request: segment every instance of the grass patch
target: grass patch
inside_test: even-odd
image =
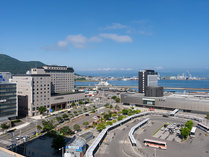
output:
[[[164,124],[158,129],[154,132],[152,136],[153,136],[163,127],[165,126],[163,125],[169,125],[169,123],[166,123]]]
[[[13,123],[23,122],[19,119],[15,119],[17,120],[12,120]]]

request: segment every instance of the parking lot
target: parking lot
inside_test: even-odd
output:
[[[177,136],[179,128],[187,121],[185,119],[173,118],[166,118],[158,116],[154,117],[151,117],[149,124],[140,129],[135,132],[135,137],[138,143],[137,147],[138,151],[146,157],[151,157],[155,156],[155,152],[157,157],[175,157],[179,156],[190,157],[208,157],[209,155],[209,136],[207,136],[205,132],[199,129],[196,130],[196,134],[194,138],[189,137],[188,139],[182,142],[181,143],[181,139]],[[167,143],[167,149],[165,150],[157,149],[150,147],[146,147],[143,142],[146,138],[154,140],[162,141]],[[166,123],[170,124],[165,127],[161,127]],[[159,129],[158,133],[156,131]]]
[[[173,141],[179,142],[179,143],[181,142],[181,138],[179,137],[180,133],[180,128],[185,125],[182,123],[167,123],[169,122],[166,123],[161,127],[159,131],[154,134],[153,137],[164,140]]]

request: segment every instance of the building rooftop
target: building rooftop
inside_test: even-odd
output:
[[[4,148],[0,147],[0,157],[26,157],[24,156],[23,156],[14,152],[11,151]]]
[[[74,72],[74,69],[71,67],[64,66],[50,65],[46,65],[46,66],[35,68],[31,68],[34,69],[44,69],[45,72],[59,72],[57,73],[62,72]]]
[[[73,147],[71,146],[75,147],[73,146],[78,147],[82,147],[86,144],[86,140],[80,137],[76,136],[74,136],[73,140],[68,143],[67,146],[69,147]]]
[[[203,101],[208,101],[209,103],[209,94],[205,95],[192,95],[188,94],[174,93],[176,94],[171,93],[162,97],[145,97],[143,93],[125,93],[125,96],[133,97],[137,97],[152,98],[172,98],[183,99],[188,100]]]
[[[48,74],[20,74],[16,75],[13,75],[14,78],[16,76],[20,77],[24,77],[28,76],[35,77],[41,77],[39,76],[43,77],[47,77],[51,75]]]

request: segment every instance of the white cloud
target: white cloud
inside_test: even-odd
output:
[[[99,35],[102,37],[108,39],[110,39],[117,42],[132,42],[132,38],[130,36],[126,35],[120,35],[108,33],[103,33]]]
[[[64,40],[68,43],[71,44],[76,48],[84,48],[87,42],[87,38],[84,36],[80,34],[76,35],[68,35],[66,39]]]
[[[123,25],[119,23],[112,23],[112,25],[108,26],[107,25],[104,29],[103,27],[103,30],[107,30],[118,29],[123,29],[128,27],[125,25]]]
[[[58,42],[57,43],[57,47],[62,48],[66,48],[70,45],[72,45],[76,48],[85,48],[87,46],[88,42],[101,42],[102,40],[101,38],[96,36],[88,38],[81,34],[76,34],[78,35],[68,35],[65,39]]]
[[[89,38],[81,34],[73,35],[69,35],[63,40],[58,41],[56,44],[57,45],[46,46],[42,48],[48,51],[58,51],[62,50],[66,51],[70,45],[71,45],[76,48],[85,48],[88,44],[89,43],[95,43],[102,42],[103,40],[103,38],[110,39],[117,42],[132,42],[132,40],[130,36],[124,35],[123,36],[115,34],[108,34],[103,33],[105,34],[101,34],[97,36],[95,36],[89,37]]]
[[[154,69],[159,70],[165,69],[161,66],[156,66],[158,67],[154,67]]]
[[[96,36],[89,38],[89,42],[101,42],[103,40],[99,37]]]
[[[57,43],[58,47],[63,47],[63,48],[67,46],[68,43],[65,41],[60,41]]]

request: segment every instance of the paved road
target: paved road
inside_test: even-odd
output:
[[[125,124],[114,130],[109,132],[101,147],[97,152],[95,155],[95,157],[138,157],[138,155],[134,153],[133,149],[131,146],[128,136],[128,134],[131,128],[142,120],[144,119],[144,117],[142,118],[133,120]]]
[[[29,118],[27,118],[27,122],[30,122],[30,124],[25,127],[22,128],[14,131],[13,133],[14,135],[14,139],[16,139],[16,137],[20,135],[25,136],[33,136],[35,131],[37,131],[37,125],[41,125],[42,124],[42,120],[47,120],[45,119],[51,120],[55,120],[57,116],[61,116],[65,113],[59,113],[54,116],[44,119],[36,120]],[[0,147],[4,147],[5,148],[9,145],[11,145],[12,139],[12,133],[7,133],[0,136]],[[82,125],[84,121],[86,121],[90,119],[94,116],[98,115],[98,113],[95,113],[86,118],[83,118],[81,121],[79,117],[78,119],[79,121],[77,123],[77,120],[74,120],[74,123],[70,125],[77,124]],[[103,104],[90,104],[87,108],[90,106],[91,107],[95,106],[94,105],[98,108],[100,108],[104,106],[104,102]],[[83,110],[84,107],[75,109],[72,109],[71,112],[72,114],[75,111]],[[22,140],[16,141],[18,145],[19,144],[23,142],[23,138]],[[101,111],[103,112],[107,110],[105,109]]]
[[[95,157],[140,157],[140,155],[138,151],[137,150],[139,146],[134,149],[134,151],[128,138],[128,133],[130,130],[132,126],[136,125],[139,121],[140,120],[137,121],[133,120],[126,124],[121,126],[114,130],[110,131],[102,144],[95,154]],[[204,132],[198,129],[196,137],[193,139],[189,139],[183,143],[179,143],[166,140],[168,146],[168,150],[162,150],[156,149],[157,155],[159,157],[167,157],[167,156],[171,157],[182,156],[189,157],[193,156],[198,157],[208,157],[209,155],[209,137],[205,136]],[[142,149],[145,156],[153,156],[154,154],[154,148],[145,147],[143,144],[143,140],[146,138],[150,138],[153,139],[152,134],[161,126],[166,122],[175,123],[184,123],[188,120],[173,117],[175,118],[167,118],[160,116],[153,116],[149,118],[151,122],[155,122],[145,126],[144,125],[143,130],[139,130],[135,132],[135,137],[138,142],[140,142],[141,146]],[[144,118],[145,117],[142,117],[140,121]]]

